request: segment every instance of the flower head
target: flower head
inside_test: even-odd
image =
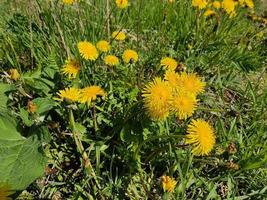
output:
[[[108,52],[109,51],[111,47],[109,43],[110,42],[104,41],[106,40],[103,40],[99,41],[96,45],[97,49],[103,52]]]
[[[54,98],[55,100],[62,101],[66,100],[67,101],[72,102],[79,101],[80,97],[80,89],[79,89],[72,87],[70,88],[66,88],[63,90],[59,90],[59,92],[57,92],[57,95],[61,98]]]
[[[128,5],[128,0],[116,0],[116,4],[118,8],[123,9],[127,7]]]
[[[168,84],[168,83],[164,81],[160,78],[155,78],[154,80],[146,85],[142,92],[142,97],[144,97],[144,103],[149,115],[152,119],[159,120],[165,119],[169,114],[169,102],[172,96],[171,88]]]
[[[165,175],[161,177],[161,181],[163,190],[165,192],[173,192],[176,186],[177,182],[176,180],[175,182],[175,179],[168,176],[165,176]]]
[[[198,120],[192,120],[192,122],[188,125],[187,132],[188,133],[186,137],[186,144],[191,144],[193,147],[193,151],[192,151],[194,155],[208,155],[210,151],[211,151],[215,144],[215,137],[213,129],[209,124],[209,123],[201,119],[196,119]]]
[[[113,55],[107,55],[104,59],[105,64],[110,66],[114,66],[119,64],[119,60],[118,57],[117,57]]]
[[[254,4],[253,0],[245,0],[245,3],[247,7],[252,9],[253,7],[254,9]]]
[[[179,74],[178,74],[173,70],[166,70],[165,74],[164,75],[164,81],[165,79],[172,88],[177,88],[175,87],[179,86],[180,77]]]
[[[205,17],[209,17],[216,14],[216,12],[210,9],[209,9],[205,11],[204,14]]]
[[[126,36],[124,32],[120,31],[114,31],[112,34],[112,38],[116,39],[114,40],[122,41],[126,39]]]
[[[37,108],[37,105],[33,103],[34,102],[29,100],[27,104],[27,110],[29,113],[33,113],[36,112]]]
[[[175,70],[178,65],[177,61],[174,59],[169,57],[165,57],[163,58],[162,58],[160,62],[162,64],[160,65],[164,67],[164,69]]]
[[[204,9],[208,4],[207,0],[192,0],[192,4],[194,7],[198,7],[200,9]]]
[[[235,11],[236,2],[233,0],[223,0],[222,4],[222,8],[230,15],[234,15]]]
[[[69,4],[67,5],[73,4],[75,0],[63,0],[61,1],[65,4]]]
[[[179,77],[179,82],[178,80],[179,87],[183,89],[185,91],[192,94],[197,95],[204,91],[204,88],[206,84],[205,82],[201,81],[199,77],[194,73],[190,73],[182,72]]]
[[[180,91],[176,93],[172,99],[171,104],[171,110],[174,112],[178,119],[183,120],[181,119],[186,119],[191,116],[192,116],[197,106],[197,100],[195,96],[195,95],[185,92]]]
[[[92,43],[85,41],[81,42],[78,43],[78,48],[81,55],[84,59],[89,60],[95,60],[97,59],[99,54],[98,53],[97,49],[96,48]]]
[[[138,56],[137,52],[133,50],[128,49],[124,51],[122,57],[124,62],[127,63],[132,62],[134,63],[138,61]]]
[[[215,9],[219,9],[221,7],[221,3],[218,1],[214,1],[212,4],[212,5]]]
[[[89,86],[82,89],[81,90],[80,103],[86,103],[90,104],[93,99],[94,101],[97,97],[98,96],[105,96],[105,92],[101,87],[97,86],[93,85],[95,86]]]
[[[69,75],[67,76],[70,78],[75,78],[79,72],[80,71],[80,67],[78,62],[75,60],[68,58],[70,59],[66,60],[65,64],[62,69],[63,74]]]
[[[20,77],[20,75],[18,71],[16,70],[18,69],[10,69],[9,71],[10,77],[11,79],[17,81]]]

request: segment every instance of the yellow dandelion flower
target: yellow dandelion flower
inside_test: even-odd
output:
[[[245,0],[245,3],[247,7],[251,9],[254,8],[254,4],[253,0]]]
[[[112,38],[116,39],[114,40],[122,41],[126,39],[126,34],[122,31],[114,31],[112,34]]]
[[[123,9],[127,7],[128,5],[128,0],[116,0],[116,4],[118,8]]]
[[[244,6],[245,4],[245,0],[238,0],[238,3],[241,5],[239,6]]]
[[[199,7],[197,8],[202,9],[206,8],[206,7],[208,4],[207,0],[192,0],[192,5],[195,7]]]
[[[55,100],[62,101],[67,100],[65,101],[72,102],[79,101],[81,93],[80,95],[80,89],[79,89],[72,87],[70,88],[66,88],[63,90],[59,90],[59,92],[57,92],[57,95],[61,98],[54,98]]]
[[[68,4],[69,5],[74,3],[74,0],[63,0],[61,1],[65,4]]]
[[[210,151],[211,151],[215,144],[215,135],[213,129],[208,122],[205,121],[201,119],[196,119],[198,120],[192,120],[192,122],[188,125],[187,132],[188,133],[186,137],[186,144],[191,144],[193,147],[192,153],[195,155],[208,155]]]
[[[214,1],[212,4],[212,6],[216,9],[222,8],[221,7],[221,3],[218,1]]]
[[[11,200],[11,198],[9,196],[14,192],[11,192],[11,191],[8,187],[1,184],[0,185],[0,199],[3,200]]]
[[[165,192],[173,192],[176,186],[177,182],[176,180],[175,182],[175,179],[168,176],[165,176],[165,175],[161,177],[161,181],[163,190]]]
[[[97,49],[96,48],[92,43],[85,41],[81,42],[78,43],[78,48],[81,55],[84,59],[89,60],[95,60],[97,59],[99,54],[98,53]]]
[[[103,52],[108,52],[109,51],[111,47],[108,41],[103,40],[99,41],[96,45],[97,49]]]
[[[233,0],[223,0],[222,4],[222,8],[230,15],[234,15],[235,11],[236,2]]]
[[[196,96],[190,93],[180,91],[176,93],[172,99],[171,104],[171,110],[174,112],[178,119],[182,120],[183,119],[187,119],[187,118],[192,116],[197,106],[197,101]]]
[[[93,85],[94,86],[89,86],[85,88],[81,89],[81,96],[79,101],[81,102],[79,103],[86,103],[90,104],[92,100],[96,100],[97,96],[105,96],[105,92],[101,87]]]
[[[165,79],[172,88],[175,88],[180,85],[179,84],[180,79],[179,74],[178,74],[173,70],[166,70],[165,74],[164,75],[164,81]]]
[[[204,14],[205,17],[209,17],[216,14],[216,12],[210,9],[209,9],[205,11]]]
[[[169,57],[166,57],[162,58],[160,62],[161,65],[161,67],[162,65],[165,70],[167,69],[171,70],[175,70],[178,65],[177,61],[174,59]]]
[[[124,51],[122,57],[124,62],[127,63],[132,62],[134,63],[138,61],[138,56],[137,52],[133,50],[128,49]]]
[[[104,61],[106,65],[113,66],[115,66],[119,64],[119,60],[118,57],[117,57],[113,55],[108,55],[104,57]]]
[[[10,69],[9,72],[10,78],[15,81],[17,81],[20,77],[20,75],[18,71],[16,70],[18,69]]]
[[[203,92],[206,84],[205,82],[201,81],[199,77],[194,73],[190,73],[182,72],[180,75],[179,80],[180,78],[178,87],[183,88],[183,90],[189,93],[191,93],[195,95],[197,95]]]
[[[142,97],[144,98],[145,108],[146,108],[149,115],[152,119],[159,120],[165,119],[169,114],[169,102],[172,96],[171,88],[168,84],[168,83],[157,77],[146,85],[142,92]]]
[[[69,78],[75,78],[79,72],[80,71],[80,67],[78,62],[75,60],[68,58],[70,59],[66,60],[65,64],[62,69],[62,73],[66,75],[68,75]]]

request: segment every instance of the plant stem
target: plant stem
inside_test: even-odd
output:
[[[79,152],[82,156],[83,164],[86,171],[89,175],[93,176],[93,177],[98,188],[100,189],[100,186],[97,179],[96,175],[89,158],[85,150],[84,149],[83,145],[79,137],[79,133],[77,131],[75,126],[75,122],[72,110],[70,108],[69,111],[69,120],[71,131],[72,131],[74,140],[76,145]]]

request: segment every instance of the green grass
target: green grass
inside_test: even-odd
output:
[[[12,85],[12,89],[0,89],[1,95],[6,94],[7,108],[1,108],[1,117],[11,115],[16,121],[21,135],[28,139],[32,136],[35,129],[46,130],[34,135],[40,142],[40,148],[47,159],[46,168],[41,176],[27,187],[18,189],[10,185],[12,189],[17,191],[13,198],[22,199],[247,199],[267,199],[266,177],[267,149],[266,135],[267,125],[266,40],[266,25],[252,21],[247,8],[238,8],[236,17],[231,18],[221,11],[218,17],[204,18],[203,12],[192,7],[190,0],[177,0],[174,4],[165,3],[161,0],[134,0],[126,10],[118,10],[114,2],[101,0],[93,1],[83,1],[72,6],[63,5],[60,1],[52,1],[35,0],[30,2],[21,0],[11,1],[0,2],[0,52],[1,82]],[[204,93],[200,97],[199,107],[192,117],[205,119],[213,124],[216,134],[216,145],[210,156],[192,157],[189,146],[184,146],[184,140],[173,137],[163,138],[167,135],[185,134],[185,127],[191,120],[178,121],[173,116],[162,122],[151,121],[144,110],[141,94],[144,85],[156,76],[163,76],[163,71],[159,64],[163,56],[170,56],[186,66],[187,71],[196,72],[208,82]],[[111,40],[112,44],[111,53],[119,56],[127,48],[134,49],[138,52],[140,60],[129,68],[122,64],[113,70],[106,69],[101,57],[95,64],[82,59],[76,46],[79,41],[86,40],[95,43],[101,39]],[[99,85],[107,91],[107,97],[103,100],[98,99],[90,110],[82,105],[73,105],[61,104],[53,100],[58,90],[71,85],[82,87],[93,84]],[[73,109],[75,125],[86,153],[89,157],[93,171],[85,171],[81,153],[77,148],[72,136],[73,130],[69,122],[68,109]],[[60,68],[70,56],[78,59],[83,67],[79,78],[71,81],[60,73]],[[174,193],[163,193],[159,179],[164,174],[175,177],[177,184]],[[27,101],[42,97],[38,105],[45,110],[36,116],[25,114],[21,109],[27,109]],[[112,40],[110,34],[116,30],[125,30],[128,38],[120,44]],[[21,80],[13,83],[7,75],[10,68],[16,68],[22,76]],[[255,2],[257,15],[261,15],[260,2]],[[229,144],[234,144],[236,150],[233,154],[229,153]],[[229,161],[238,165],[238,169],[229,169]],[[258,36],[263,31],[263,37]]]

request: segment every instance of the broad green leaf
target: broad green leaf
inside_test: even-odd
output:
[[[43,174],[46,161],[46,159],[40,149],[41,144],[37,136],[34,135],[28,138],[22,137],[16,129],[16,125],[14,121],[5,117],[1,116],[0,119],[0,158],[1,162],[0,169],[0,180],[11,187],[11,189],[16,190],[21,190],[25,189],[28,185]]]
[[[37,110],[35,111],[39,114],[42,114],[50,110],[55,106],[56,106],[56,102],[53,100],[49,98],[37,98],[33,100],[33,103],[37,106]]]

